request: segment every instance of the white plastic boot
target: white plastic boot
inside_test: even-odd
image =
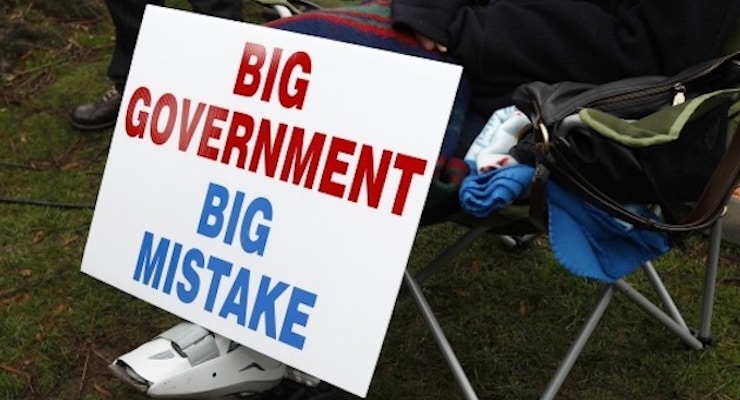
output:
[[[265,392],[277,386],[283,379],[286,374],[286,366],[280,362],[191,323],[180,323],[133,350],[119,357],[110,365],[110,369],[119,377],[151,397],[160,398],[200,399],[221,397],[235,395],[250,395]]]

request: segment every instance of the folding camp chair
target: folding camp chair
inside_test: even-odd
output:
[[[651,262],[647,261],[640,266],[660,302],[654,303],[623,279],[619,279],[606,285],[580,331],[571,345],[541,396],[541,399],[551,399],[555,397],[616,293],[620,292],[649,315],[667,328],[691,349],[699,350],[711,345],[711,323],[720,246],[722,239],[723,223],[721,215],[709,228],[709,244],[703,280],[703,297],[699,325],[696,330],[689,327]],[[452,373],[466,398],[474,400],[477,396],[446,338],[420,287],[420,283],[470,245],[473,241],[482,235],[490,233],[502,234],[548,232],[537,219],[528,219],[521,206],[511,206],[487,218],[475,219],[465,215],[454,215],[453,220],[466,226],[470,229],[426,267],[413,274],[407,270],[404,276],[404,281],[431,331]],[[697,211],[710,208],[707,198],[723,202],[725,213],[730,200],[728,190],[736,186],[740,177],[740,139],[736,138],[740,131],[737,118],[728,127],[728,138],[725,157],[712,176],[696,206]]]
[[[659,301],[655,303],[623,279],[619,279],[605,286],[580,331],[562,359],[560,364],[541,395],[541,399],[554,399],[616,293],[621,293],[674,334],[690,349],[699,350],[708,347],[712,343],[711,325],[720,248],[723,230],[723,218],[719,217],[708,230],[708,250],[703,277],[703,296],[698,328],[694,329],[688,325],[651,262],[645,262],[640,266]],[[420,287],[424,280],[448,263],[480,237],[487,234],[513,235],[547,233],[542,224],[527,218],[526,206],[510,206],[486,218],[475,219],[469,215],[456,214],[450,219],[470,228],[425,267],[413,273],[407,270],[404,276],[404,282],[425,320],[457,383],[466,399],[477,399],[476,393],[456,356]],[[737,185],[740,175],[740,159],[737,141],[727,140],[733,143],[726,148],[731,157],[727,157],[729,164],[724,165],[722,180],[726,184],[731,182]],[[712,180],[705,190],[706,197],[725,198],[725,214],[729,200],[726,187]],[[731,138],[740,134],[737,116],[728,129]],[[518,243],[510,240],[512,244]]]
[[[664,325],[691,349],[700,350],[711,344],[711,321],[722,231],[722,221],[718,220],[711,228],[709,236],[709,246],[704,275],[703,302],[699,324],[699,328],[695,330],[688,326],[653,265],[649,261],[643,264],[642,269],[660,301],[661,308],[622,279],[606,285],[580,331],[564,356],[546,388],[541,395],[541,399],[554,399],[617,291],[621,292],[649,315]],[[407,270],[404,275],[404,283],[425,321],[462,393],[466,399],[478,399],[477,395],[448,340],[421,288],[421,284],[434,273],[449,263],[459,254],[470,247],[474,241],[484,235],[496,234],[509,235],[513,232],[517,235],[543,233],[537,226],[522,218],[526,213],[526,206],[512,206],[486,219],[471,220],[471,216],[459,215],[452,219],[469,227],[467,230],[426,266],[414,272]],[[518,242],[509,238],[508,242],[513,246]]]

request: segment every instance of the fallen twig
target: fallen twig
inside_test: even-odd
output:
[[[82,398],[82,394],[87,374],[88,367],[89,363],[90,353],[90,346],[89,343],[87,346],[87,350],[81,378],[78,390],[78,399]]]
[[[0,370],[4,370],[5,371],[19,376],[28,377],[28,374],[23,371],[16,368],[10,366],[4,363],[0,363]]]

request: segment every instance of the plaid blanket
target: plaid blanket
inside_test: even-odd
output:
[[[444,56],[437,52],[427,51],[420,46],[411,34],[393,29],[391,25],[390,12],[390,0],[367,0],[355,6],[322,9],[272,21],[265,25],[281,29],[327,38],[344,42],[367,46],[426,58],[442,60]]]

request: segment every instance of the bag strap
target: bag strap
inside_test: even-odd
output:
[[[602,192],[580,174],[576,168],[563,157],[559,159],[557,164],[548,163],[545,158],[544,163],[553,171],[557,170],[561,176],[589,201],[609,214],[639,228],[678,233],[689,232],[706,228],[713,224],[718,218],[724,214],[726,205],[734,189],[740,180],[740,125],[738,125],[724,154],[711,176],[700,197],[684,220],[679,223],[667,223],[645,216],[634,213]],[[550,151],[558,151],[554,147]]]
[[[728,148],[711,177],[701,196],[683,222],[683,224],[700,224],[704,227],[709,225],[725,212],[725,208],[735,188],[737,187],[740,176],[740,123],[736,128]]]

